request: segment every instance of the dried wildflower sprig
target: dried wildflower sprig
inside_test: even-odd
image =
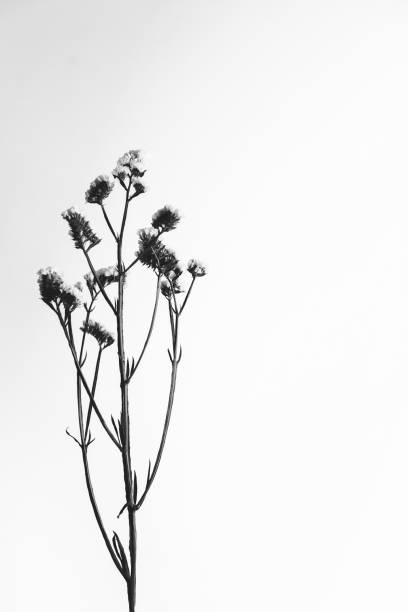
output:
[[[193,278],[183,302],[178,301],[183,290],[179,282],[183,272],[177,255],[162,242],[162,235],[175,229],[181,219],[178,211],[166,206],[160,209],[153,215],[150,227],[139,231],[138,248],[132,261],[126,265],[123,256],[123,243],[129,204],[146,190],[141,180],[145,173],[140,152],[132,149],[120,158],[112,174],[126,192],[120,229],[116,232],[106,212],[105,202],[112,191],[114,182],[107,176],[101,174],[91,184],[85,195],[87,202],[99,204],[107,226],[115,241],[116,263],[110,267],[95,269],[88,252],[101,241],[92,231],[87,220],[72,207],[62,215],[68,223],[75,247],[83,252],[90,271],[84,277],[89,294],[89,303],[83,302],[81,296],[82,288],[79,283],[73,288],[67,286],[59,274],[48,268],[40,271],[38,279],[41,298],[57,315],[75,364],[77,385],[77,402],[79,433],[77,437],[67,432],[81,448],[87,489],[96,520],[109,553],[117,569],[126,582],[129,612],[134,612],[136,601],[136,513],[143,504],[157,473],[166,441],[174,399],[177,373],[182,354],[179,342],[179,321],[196,279],[205,274],[205,268],[195,260],[190,261],[187,269]],[[161,294],[166,297],[172,342],[168,353],[171,363],[171,379],[165,419],[159,446],[154,461],[149,460],[145,485],[141,486],[132,462],[130,438],[129,385],[144,356],[154,329]],[[88,449],[92,442],[91,425],[93,412],[97,416],[104,430],[122,456],[125,499],[118,517],[127,509],[129,532],[129,544],[127,552],[116,532],[109,534],[103,523],[94,494],[88,459]],[[124,343],[124,288],[127,274],[138,263],[151,269],[157,277],[153,310],[146,337],[137,359],[126,355]],[[120,419],[110,416],[113,429],[107,423],[95,399],[103,351],[114,343],[114,336],[91,317],[101,294],[115,317],[120,389]],[[87,358],[86,345],[88,336],[93,336],[98,347],[92,382],[88,382],[83,366]],[[73,314],[82,304],[85,311],[85,319],[80,327],[81,337],[78,349],[75,338]],[[106,291],[114,284],[118,295],[113,303]],[[82,395],[84,389],[88,400],[88,407],[85,412]]]
[[[73,239],[76,248],[82,250],[86,258],[94,280],[112,311],[115,312],[115,309],[103,286],[99,279],[96,271],[89,256],[89,250],[101,242],[101,241],[92,230],[87,220],[72,207],[62,213],[63,219],[67,221],[70,228],[69,234]]]

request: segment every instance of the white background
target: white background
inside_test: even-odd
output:
[[[168,238],[184,262],[193,255],[207,262],[210,274],[198,284],[184,317],[182,336],[184,353],[165,459],[139,519],[138,609],[142,612],[214,612],[255,610],[273,612],[405,612],[408,608],[408,219],[407,208],[408,120],[408,5],[402,1],[237,1],[65,2],[1,1],[1,247],[2,251],[1,522],[1,609],[7,612],[106,612],[126,610],[124,586],[104,548],[87,500],[78,448],[63,433],[67,425],[75,432],[74,377],[66,346],[51,312],[39,301],[34,274],[39,267],[55,265],[74,283],[85,270],[79,251],[74,250],[59,212],[74,204],[89,217],[98,233],[104,230],[96,207],[83,205],[85,189],[97,174],[111,171],[122,152],[137,147],[148,151],[148,194],[137,199],[130,215],[127,248],[129,258],[136,247],[136,229],[146,225],[153,211],[164,204],[177,205],[184,217],[179,231]],[[162,307],[154,341],[131,391],[135,456],[141,479],[158,444],[169,374],[167,314]],[[123,502],[119,459],[95,425],[97,439],[90,451],[96,489],[107,525],[124,533],[125,519],[114,518]],[[143,339],[153,295],[154,278],[142,269],[127,286],[128,349],[136,353]],[[97,392],[105,414],[117,411],[118,389],[111,383],[115,351],[103,363],[105,385]],[[109,235],[93,253],[97,266],[110,265]],[[119,189],[108,206],[114,219],[120,206]]]

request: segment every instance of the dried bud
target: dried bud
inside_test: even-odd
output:
[[[205,266],[198,261],[194,259],[191,259],[188,263],[187,267],[187,271],[195,278],[196,277],[201,277],[206,275],[206,270]]]
[[[79,213],[72,207],[62,213],[62,217],[68,222],[70,229],[69,233],[73,240],[76,248],[89,250],[101,242],[101,239],[96,236],[85,217]]]
[[[110,180],[109,176],[103,175],[99,175],[91,184],[89,188],[86,192],[85,197],[86,201],[90,203],[96,203],[102,205],[102,201],[107,198],[110,194],[114,186],[114,182]]]
[[[84,322],[81,328],[82,331],[91,335],[96,339],[99,345],[102,349],[106,348],[114,343],[114,336],[108,331],[99,323],[89,319],[88,323]]]
[[[178,210],[174,210],[169,207],[165,206],[153,214],[152,221],[152,227],[162,232],[167,232],[175,229],[177,225],[180,220],[180,216]]]

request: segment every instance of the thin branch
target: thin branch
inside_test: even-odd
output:
[[[96,387],[98,378],[100,363],[103,349],[100,346],[98,353],[95,368],[94,376],[92,386],[92,397],[95,398]],[[85,430],[85,437],[86,439],[89,429],[90,422],[92,410],[92,404],[93,403],[89,402]]]
[[[160,293],[160,275],[158,275],[157,280],[156,292],[155,297],[155,301],[151,321],[146,339],[141,352],[137,361],[134,367],[132,376],[137,369],[142,359],[148,344],[151,337],[156,317],[158,304]]]
[[[139,260],[139,256],[137,256],[132,262],[130,265],[125,268],[124,273],[125,275]]]
[[[92,406],[96,413],[103,427],[107,433],[119,450],[121,450],[121,446],[116,439],[114,435],[109,428],[106,423],[93,397],[90,389],[80,366],[78,360],[75,349],[71,343],[70,338],[65,326],[64,326],[62,317],[60,312],[58,311],[58,316],[66,338],[68,342],[74,361],[77,371],[81,379],[81,381],[87,393]]]
[[[104,218],[108,226],[110,231],[114,238],[116,242],[118,241],[118,237],[114,230],[107,213],[105,209],[104,205],[101,205],[102,210]]]
[[[99,289],[105,300],[115,315],[116,315],[116,310],[105,290],[96,273],[96,271],[89,256],[88,252],[84,249],[82,249],[85,256],[87,260],[88,265],[92,273],[94,279],[97,284]]]
[[[139,510],[143,503],[154,480],[159,467],[165,444],[169,426],[174,398],[177,374],[178,362],[177,356],[178,336],[178,312],[176,315],[176,319],[173,325],[173,315],[169,307],[169,314],[172,325],[172,331],[174,328],[173,339],[173,354],[172,363],[171,378],[168,402],[164,426],[158,451],[151,475],[150,474],[150,469],[149,472],[145,489],[142,495],[136,505],[136,509]]]
[[[194,276],[190,284],[188,291],[180,309],[180,314],[182,313],[186,304],[188,300],[194,284],[196,277]]]

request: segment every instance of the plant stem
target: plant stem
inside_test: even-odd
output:
[[[129,179],[129,184],[126,191],[126,198],[121,228],[117,245],[117,264],[119,273],[118,286],[118,296],[116,313],[118,354],[120,377],[121,401],[121,426],[123,434],[122,447],[122,459],[128,516],[129,532],[130,574],[127,581],[129,612],[134,612],[136,604],[136,548],[137,544],[136,523],[136,510],[134,497],[130,447],[130,430],[128,390],[128,382],[126,378],[126,360],[124,344],[123,309],[124,287],[125,275],[123,274],[122,245],[129,204],[129,193],[131,184]]]

